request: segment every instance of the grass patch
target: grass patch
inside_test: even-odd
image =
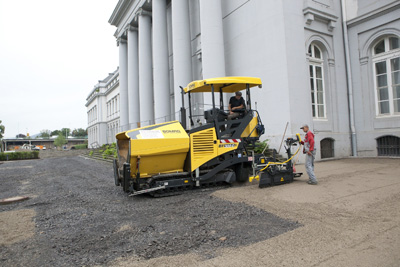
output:
[[[75,145],[70,148],[72,149],[87,149],[88,145],[86,144],[77,144],[79,145]]]
[[[39,157],[39,151],[23,151],[21,152],[4,153],[0,153],[0,161],[15,160],[34,159],[38,159]]]

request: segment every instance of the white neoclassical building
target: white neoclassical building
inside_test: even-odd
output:
[[[120,128],[120,103],[119,80],[118,68],[117,70],[110,74],[104,79],[98,82],[91,91],[86,100],[88,124],[88,144],[90,148],[94,148],[106,144],[114,142],[115,136],[118,132]]]
[[[180,86],[185,87],[190,81],[223,76],[253,76],[262,78],[264,88],[252,90],[252,106],[258,110],[266,127],[266,134],[262,137],[269,139],[272,147],[278,147],[287,123],[287,134],[292,135],[299,131],[300,124],[308,123],[316,134],[318,152],[316,158],[343,157],[352,155],[365,156],[400,156],[400,150],[400,29],[400,1],[388,0],[269,0],[119,0],[109,20],[116,28],[115,36],[119,51],[119,129],[123,130],[179,118],[179,110],[182,104]],[[211,99],[207,94],[192,98],[195,113],[201,122],[203,112],[210,107]]]

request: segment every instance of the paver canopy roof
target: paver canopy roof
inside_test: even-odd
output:
[[[219,77],[221,78],[216,78],[201,80],[194,81],[188,84],[184,89],[185,93],[192,92],[211,92],[211,85],[214,85],[214,92],[219,92],[221,88],[223,93],[232,93],[246,89],[248,83],[250,87],[258,86],[261,88],[262,83],[260,78],[252,77]]]

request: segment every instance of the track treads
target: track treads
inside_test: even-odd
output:
[[[225,188],[231,186],[230,184],[223,182],[215,182],[211,183],[204,183],[199,186],[200,187],[189,186],[173,188],[169,188],[155,191],[154,192],[150,192],[149,195],[159,198],[160,197],[165,197],[179,195],[190,190],[213,189],[220,189]]]

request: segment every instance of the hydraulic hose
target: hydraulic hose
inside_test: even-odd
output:
[[[259,180],[259,173],[265,170],[266,169],[271,165],[282,165],[292,160],[294,157],[299,151],[301,147],[301,145],[299,145],[297,151],[287,160],[283,162],[268,162],[268,164],[263,168],[257,172],[258,174],[255,176],[253,176],[249,177],[249,182],[252,182],[254,179]],[[301,141],[300,133],[299,135],[297,132],[296,137],[297,135],[298,139],[299,144],[300,144]]]

